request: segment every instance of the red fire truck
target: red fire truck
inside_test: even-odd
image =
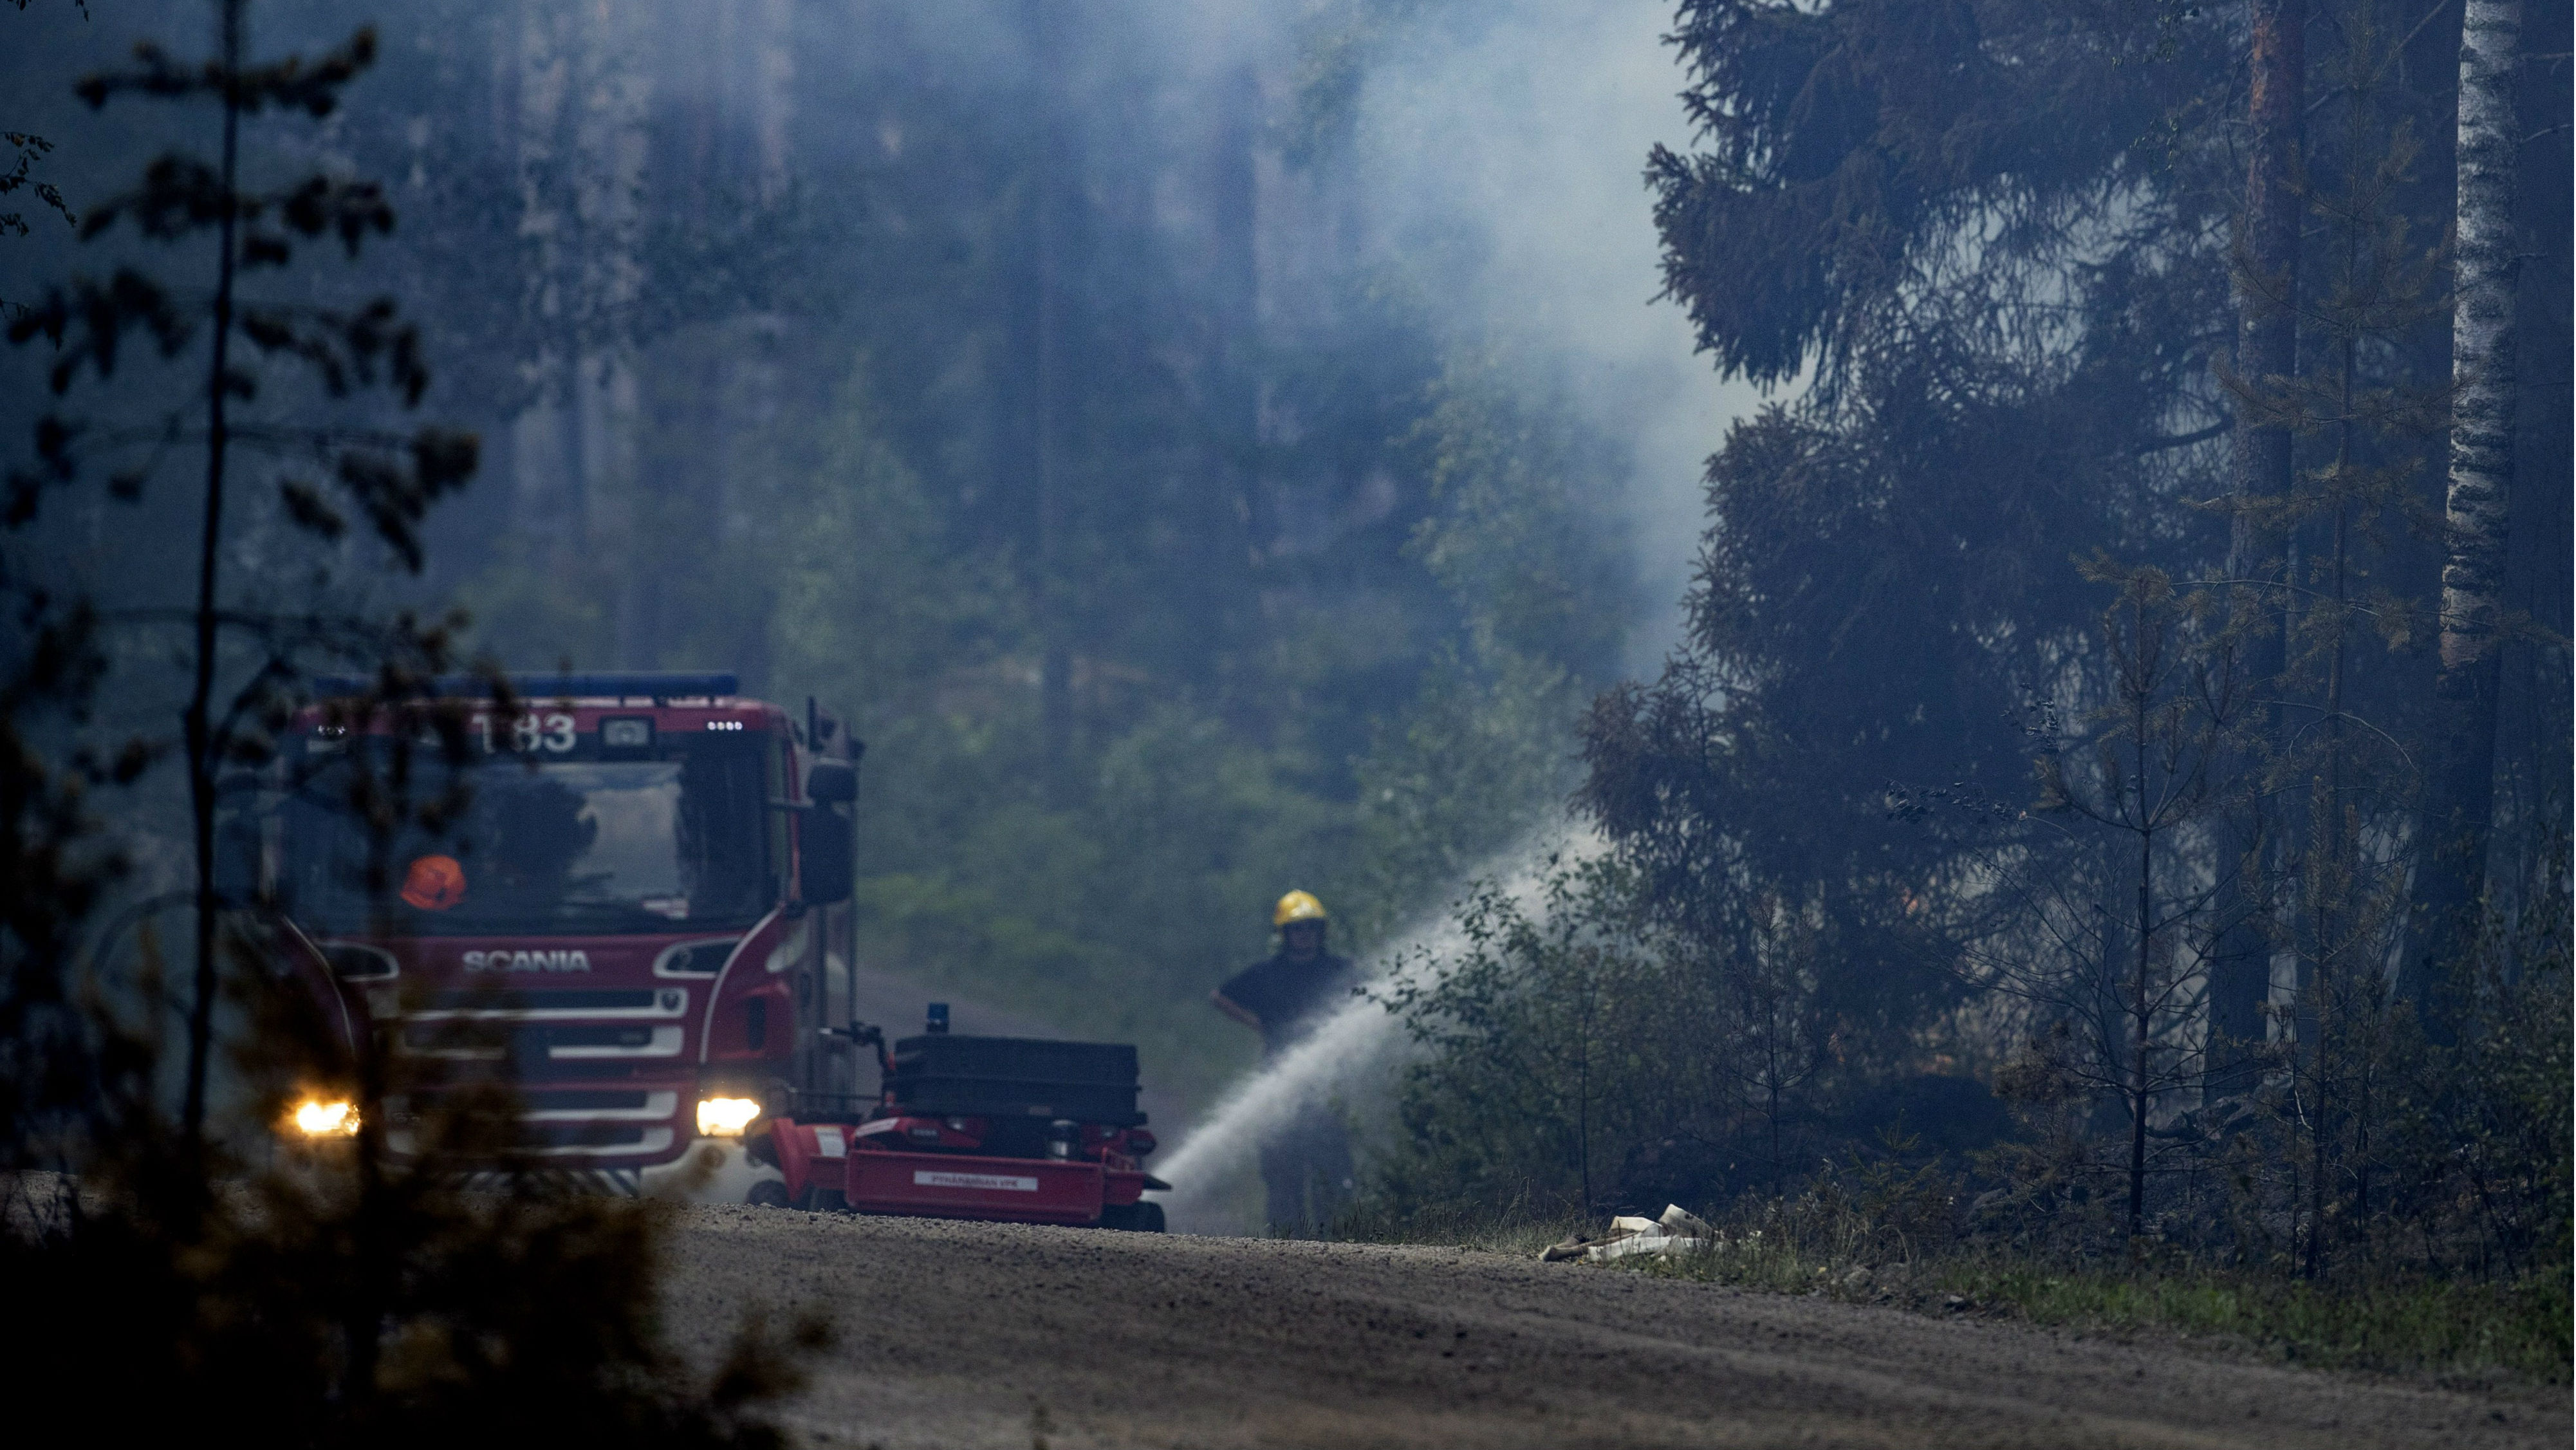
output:
[[[370,834],[347,804],[362,773],[383,770],[399,747],[394,724],[350,716],[359,682],[323,682],[324,703],[298,717],[279,768],[296,786],[231,834],[236,851],[257,861],[283,936],[350,1038],[414,1055],[422,1083],[504,1074],[521,1102],[516,1151],[633,1193],[682,1177],[722,1200],[1159,1229],[1139,1160],[1153,1145],[1135,1108],[1132,1048],[927,1034],[887,1046],[880,1030],[850,1019],[852,823],[859,744],[809,700],[800,720],[776,705],[742,697],[731,674],[625,673],[515,679],[506,713],[479,679],[440,681],[435,692],[459,707],[476,761],[461,817],[389,843]],[[296,1129],[319,1137],[348,1130],[352,1108],[320,1099],[298,1107]],[[414,1103],[387,1101],[387,1141],[402,1153]]]

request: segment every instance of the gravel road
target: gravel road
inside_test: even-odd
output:
[[[2397,1447],[2567,1446],[2571,1420],[2565,1391],[2475,1395],[2213,1359],[1990,1322],[1949,1320],[1459,1250],[1128,1234],[714,1207],[681,1210],[674,1232],[669,1323],[696,1352],[711,1355],[746,1305],[824,1307],[839,1335],[783,1418],[811,1444],[894,1450],[1116,1446],[1664,1446]]]

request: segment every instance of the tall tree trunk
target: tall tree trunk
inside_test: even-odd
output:
[[[1048,0],[1030,0],[1028,12],[1038,97],[1034,112],[1039,130],[1034,205],[1034,240],[1037,266],[1034,411],[1037,520],[1038,621],[1041,639],[1040,716],[1046,791],[1060,799],[1065,794],[1072,723],[1068,605],[1063,577],[1064,485],[1061,452],[1062,393],[1064,384],[1061,285],[1067,152],[1058,80],[1065,23]]]
[[[2301,202],[2295,186],[2304,108],[2305,0],[2249,0],[2251,148],[2235,269],[2239,324],[2234,367],[2242,388],[2259,393],[2267,379],[2289,377],[2296,372],[2296,313]],[[2212,963],[2212,1027],[2236,1042],[2259,1042],[2264,1035],[2263,1009],[2271,991],[2271,948],[2259,919],[2264,908],[2262,884],[2278,876],[2278,830],[2259,809],[2239,847],[2253,869],[2230,874],[2246,885],[2225,915],[2233,920]],[[2278,540],[2248,508],[2289,493],[2293,479],[2292,436],[2285,426],[2264,426],[2259,398],[2240,393],[2231,444],[2231,496],[2240,507],[2232,524],[2226,577],[2241,581],[2279,578]],[[2282,628],[2258,626],[2247,643],[2247,669],[2254,680],[2268,681],[2280,675],[2285,656]],[[2228,1082],[2236,1075],[2235,1053],[2213,1055],[2213,1076]],[[2265,591],[2252,596],[2259,619],[2271,620],[2278,602]],[[2262,710],[2255,723],[2265,739],[2278,738],[2271,710]]]
[[[2453,393],[2436,695],[2439,707],[2424,821],[2426,851],[2411,930],[2413,989],[2420,993],[2469,939],[2483,891],[2491,806],[2500,651],[2496,628],[2506,557],[2516,408],[2515,318],[2518,277],[2515,225],[2520,144],[2514,95],[2521,26],[2520,0],[2466,0],[2457,104],[2456,276],[2453,313]]]
[[[2328,1171],[2339,1124],[2351,1111],[2342,1077],[2357,1030],[2351,997],[2357,976],[2377,969],[2373,963],[2349,961],[2349,912],[2357,868],[2345,833],[2344,718],[2346,631],[2349,620],[2349,508],[2342,496],[2354,467],[2358,333],[2348,331],[2340,345],[2338,396],[2338,444],[2332,474],[2338,494],[2329,535],[2333,615],[2322,716],[2326,735],[2322,775],[2312,777],[2310,827],[2302,904],[2309,916],[2303,1008],[2315,1026],[2301,1046],[2310,1068],[2311,1206],[2302,1265],[2303,1276],[2314,1279],[2324,1268]],[[2346,229],[2346,276],[2356,271],[2361,237],[2358,227]]]
[[[2295,304],[2301,205],[2296,180],[2304,91],[2304,0],[2250,0],[2250,155],[2236,271],[2239,317],[2235,370],[2247,388],[2259,390],[2267,379],[2289,377],[2295,370]],[[2257,399],[2240,395],[2232,440],[2231,488],[2243,504],[2285,494],[2291,485],[2292,438],[2284,426],[2263,426]],[[2230,530],[2230,578],[2257,578],[2275,545],[2253,516],[2239,512]]]
[[[2132,1018],[2131,1083],[2132,1126],[2129,1169],[2128,1232],[2133,1243],[2142,1236],[2148,1126],[2153,1090],[2149,1064],[2152,1041],[2151,972],[2153,957],[2153,811],[2148,782],[2148,694],[2142,684],[2132,695],[2132,723],[2135,751],[2134,770],[2139,845],[2135,907],[2137,951],[2129,1012]]]
[[[1258,377],[1260,149],[1264,115],[1258,69],[1248,63],[1228,75],[1218,92],[1224,120],[1215,131],[1210,183],[1215,270],[1214,345],[1208,365],[1220,409],[1218,466],[1231,474],[1242,533],[1237,565],[1249,589],[1226,603],[1243,611],[1239,646],[1256,658],[1267,658],[1269,628],[1261,607],[1277,532],[1272,501],[1261,463],[1261,384]],[[1227,722],[1252,740],[1272,741],[1279,714],[1258,687],[1229,685],[1223,698]]]
[[[195,914],[193,993],[189,1014],[182,1128],[190,1152],[201,1149],[218,982],[216,966],[218,898],[214,882],[216,770],[211,709],[217,650],[219,565],[229,443],[229,335],[233,318],[238,130],[243,98],[237,92],[241,63],[244,0],[225,0],[221,13],[221,45],[224,76],[218,230],[219,250],[209,374],[207,464],[194,638],[193,683],[183,722],[195,855]]]

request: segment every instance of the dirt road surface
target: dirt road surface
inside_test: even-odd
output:
[[[1460,1250],[1301,1243],[810,1215],[780,1209],[694,1208],[677,1223],[669,1323],[699,1353],[712,1355],[746,1304],[827,1308],[839,1334],[782,1418],[808,1444],[910,1450],[974,1447],[1493,1447],[1670,1446],[2399,1447],[2567,1446],[2571,1420],[2565,1392],[2466,1394],[2210,1358],[1969,1319],[1941,1319]]]

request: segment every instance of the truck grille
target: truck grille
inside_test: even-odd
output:
[[[514,1026],[505,1032],[492,1028],[475,1029],[470,1019],[464,1023],[414,1021],[405,1025],[404,1042],[409,1049],[426,1055],[460,1059],[498,1059],[514,1056],[523,1063],[593,1059],[640,1059],[677,1058],[683,1048],[684,1030],[680,1025],[576,1023]]]
[[[532,1111],[562,1111],[643,1110],[653,1094],[643,1091],[605,1090],[534,1091],[526,1096],[526,1106]]]
[[[644,1025],[563,1025],[534,1030],[530,1035],[542,1041],[552,1053],[568,1049],[650,1049],[664,1033],[677,1031]]]
[[[681,987],[625,989],[531,989],[506,991],[444,990],[432,993],[415,1017],[462,1015],[482,1017],[527,1017],[579,1015],[676,1016],[685,1011],[689,992]]]
[[[663,1124],[521,1122],[511,1134],[518,1152],[550,1158],[615,1158],[659,1154],[671,1148],[675,1140],[674,1128]],[[397,1125],[388,1131],[389,1146],[398,1154],[413,1154],[417,1148],[411,1130]]]
[[[642,1145],[651,1129],[643,1125],[604,1123],[561,1123],[521,1122],[513,1135],[520,1146],[539,1149],[636,1147]],[[668,1130],[663,1128],[660,1133],[667,1140]]]
[[[560,1089],[543,1084],[522,1085],[516,1099],[520,1117],[530,1119],[583,1120],[607,1118],[666,1120],[678,1113],[681,1095],[677,1089],[572,1088]],[[396,1100],[402,1107],[431,1112],[452,1110],[460,1105],[457,1097],[433,1089]]]

